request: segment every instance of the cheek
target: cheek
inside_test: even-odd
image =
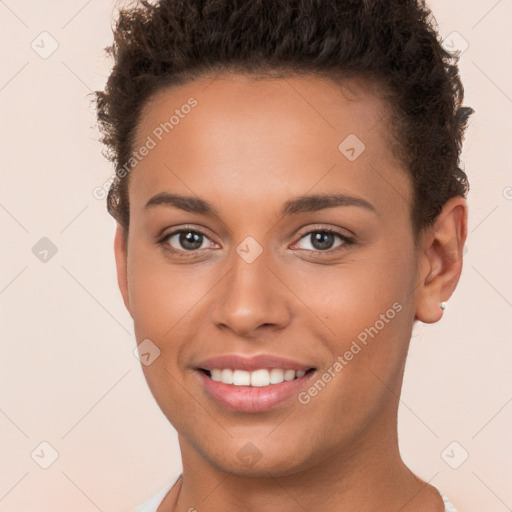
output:
[[[415,266],[414,252],[403,247],[399,250],[389,246],[375,249],[360,257],[346,260],[346,264],[315,271],[314,278],[303,275],[296,282],[297,295],[307,298],[306,303],[318,316],[328,333],[325,339],[332,358],[324,372],[341,357],[342,370],[334,373],[340,376],[333,387],[339,390],[341,400],[347,400],[346,392],[352,396],[349,401],[374,395],[382,397],[382,392],[388,387],[398,390],[402,371],[407,352],[414,319],[413,287]]]
[[[187,265],[171,265],[157,251],[133,246],[128,263],[128,285],[130,297],[131,311],[134,320],[135,328],[142,336],[152,338],[161,339],[169,333],[178,322],[182,322],[188,314],[192,314],[194,306],[198,304],[207,292],[208,287],[199,272],[191,272]]]
[[[167,280],[165,275],[157,268],[152,267],[139,258],[130,270],[129,279],[129,289],[132,314],[136,331],[140,333],[143,337],[155,338],[161,336],[163,330],[170,327],[169,323],[173,320],[168,316],[168,312],[174,310],[172,300],[176,298],[176,291],[172,292],[169,286],[166,286]]]
[[[281,269],[283,280],[288,284],[298,299],[319,319],[335,338],[346,339],[357,335],[361,330],[372,325],[397,302],[405,308],[407,303],[413,300],[412,292],[414,285],[414,253],[404,248],[400,250],[382,244],[349,254],[338,264],[317,265],[303,262]],[[393,309],[388,316],[395,314]]]
[[[131,307],[134,323],[135,337],[139,343],[148,338],[160,349],[160,355],[151,364],[141,366],[150,391],[170,422],[184,431],[190,430],[189,417],[197,417],[205,413],[195,401],[190,402],[190,395],[185,391],[179,371],[180,361],[190,335],[190,319],[194,314],[194,304],[198,303],[207,290],[201,290],[200,279],[185,277],[184,267],[172,266],[143,247],[133,247],[130,256],[128,271],[128,279]]]

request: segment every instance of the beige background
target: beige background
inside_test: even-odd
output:
[[[110,66],[101,50],[111,42],[110,23],[115,3],[98,0],[52,1],[0,0],[2,63],[0,67],[1,143],[0,238],[2,261],[0,274],[1,346],[0,397],[0,512],[129,511],[174,478],[181,469],[176,435],[153,400],[133,352],[135,345],[130,315],[125,311],[116,283],[112,246],[115,222],[107,215],[104,202],[94,198],[91,191],[105,182],[113,170],[102,156],[89,92],[103,87]],[[418,326],[411,346],[399,419],[401,449],[405,459],[419,476],[444,490],[461,512],[503,512],[512,509],[512,437],[512,383],[510,378],[512,357],[512,281],[511,258],[512,180],[510,150],[512,107],[511,39],[512,0],[450,1],[432,0],[430,4],[447,44],[464,49],[460,66],[468,104],[475,108],[462,156],[473,187],[469,195],[470,229],[461,282],[440,324]],[[48,237],[58,250],[43,263],[31,250],[42,237]],[[39,466],[51,462],[51,448],[40,443],[47,441],[60,456],[47,470]],[[59,46],[47,59],[39,55],[52,49],[53,39]]]

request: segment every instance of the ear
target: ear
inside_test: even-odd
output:
[[[467,236],[467,220],[468,214],[467,203],[463,197],[457,196],[447,201],[433,226],[427,228],[421,238],[418,253],[418,278],[416,292],[416,319],[426,323],[434,323],[441,319],[443,312],[439,304],[447,301],[455,289],[459,280],[462,269],[464,244]]]
[[[128,245],[127,234],[124,228],[118,223],[117,224],[114,242],[114,249],[117,273],[117,279],[119,288],[123,298],[124,304],[131,316],[131,311],[128,288],[127,269],[127,249]]]

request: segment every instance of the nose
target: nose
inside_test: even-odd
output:
[[[263,330],[281,330],[289,324],[291,317],[290,291],[279,277],[279,272],[274,268],[269,268],[269,259],[264,252],[254,261],[249,263],[235,253],[233,257],[233,266],[217,287],[214,307],[213,320],[217,327],[224,330],[229,329],[238,336],[248,338],[261,336]]]

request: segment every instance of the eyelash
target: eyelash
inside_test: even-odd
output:
[[[195,233],[209,239],[208,235],[197,229],[184,227],[166,234],[157,241],[157,244],[161,246],[166,252],[178,257],[188,258],[195,253],[202,251],[203,249],[198,249],[189,251],[173,249],[167,242],[174,235],[182,233]],[[328,233],[339,237],[343,243],[337,247],[325,250],[316,250],[300,249],[315,254],[328,254],[328,255],[341,250],[347,250],[349,246],[355,244],[354,239],[331,228],[316,228],[308,231],[300,235],[298,242],[299,241],[311,234],[318,233]]]

